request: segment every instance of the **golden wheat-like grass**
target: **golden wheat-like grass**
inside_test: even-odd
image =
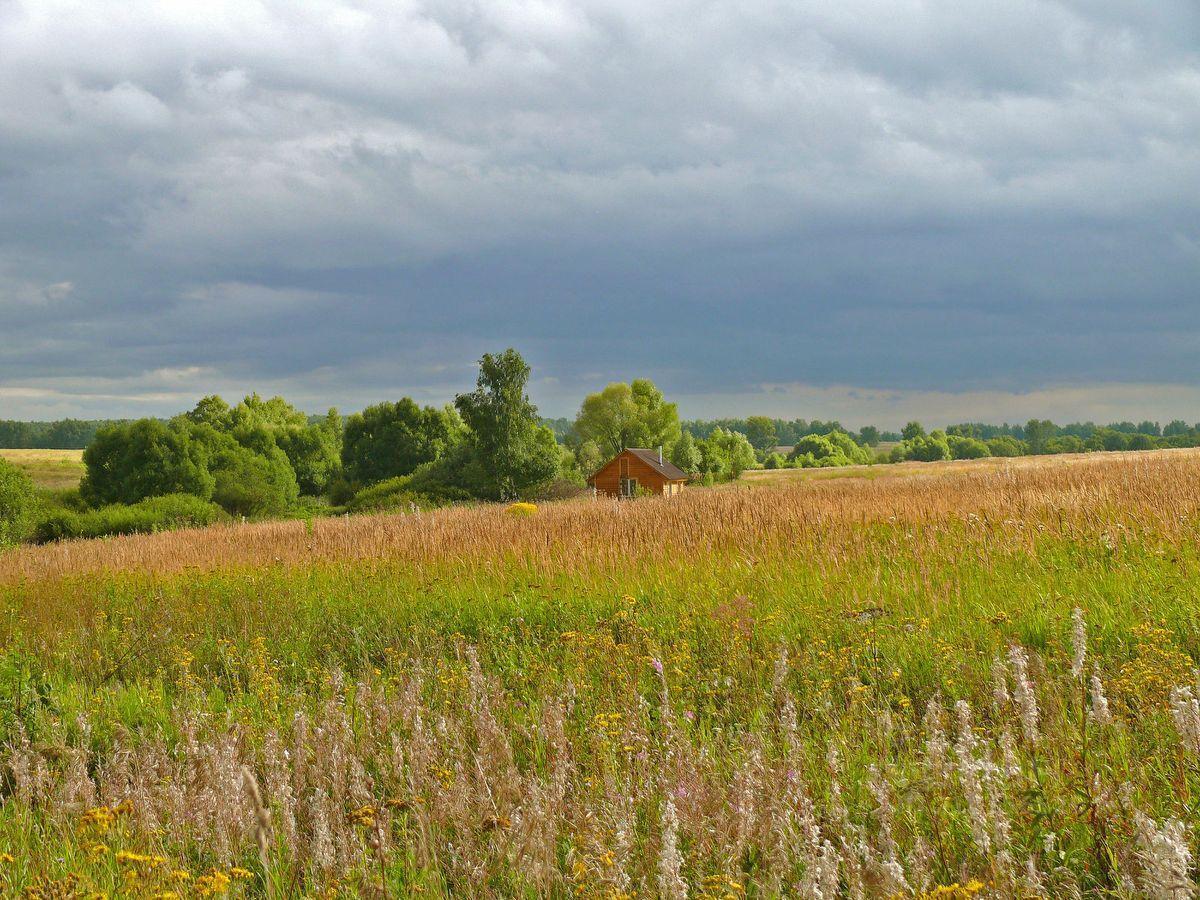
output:
[[[133,571],[158,574],[237,567],[286,566],[384,559],[401,563],[516,561],[551,570],[571,569],[584,562],[597,567],[705,557],[720,550],[761,554],[819,535],[832,546],[855,543],[858,527],[878,521],[929,525],[973,518],[996,527],[1014,541],[1025,540],[1030,530],[998,528],[1007,521],[1056,531],[1111,526],[1150,527],[1169,533],[1181,519],[1200,512],[1200,451],[1184,450],[1051,458],[910,469],[911,475],[879,479],[781,480],[769,484],[713,490],[693,489],[676,498],[623,502],[586,499],[545,504],[527,518],[507,515],[503,506],[462,507],[417,514],[364,516],[243,524],[23,548],[0,556],[0,583],[112,571]]]

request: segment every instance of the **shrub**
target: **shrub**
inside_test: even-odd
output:
[[[954,435],[949,435],[946,440],[954,459],[973,459],[984,458],[991,455],[987,444],[979,439]]]
[[[824,435],[814,434],[803,436],[795,446],[789,458],[795,465],[802,468],[815,467],[826,467],[869,464],[873,461],[870,452],[856,443],[844,432],[832,431]]]
[[[63,508],[53,509],[43,515],[34,531],[34,540],[43,543],[72,538],[93,538],[114,535],[156,532],[189,527],[198,527],[213,524],[225,518],[225,514],[216,504],[189,494],[172,494],[147,499],[134,504],[113,504],[82,513]]]
[[[27,537],[36,503],[36,494],[31,480],[16,467],[4,460],[0,460],[0,548],[18,543]]]
[[[413,506],[424,509],[437,505],[426,496],[411,489],[412,476],[398,476],[381,482],[359,491],[344,505],[349,512],[379,512],[393,510],[409,511]]]
[[[1080,438],[1074,435],[1060,435],[1046,440],[1042,451],[1047,454],[1076,453],[1084,451],[1084,441]]]
[[[928,435],[922,435],[903,442],[904,458],[923,462],[947,460],[951,458],[951,452],[945,435],[938,430]]]
[[[1008,435],[1002,435],[986,441],[990,454],[995,457],[1016,457],[1028,454],[1028,448],[1025,442]]]
[[[206,468],[204,447],[194,440],[187,426],[169,426],[151,418],[101,429],[82,457],[88,470],[81,484],[81,494],[92,505],[121,503],[132,504],[148,497],[176,493],[189,493],[206,499],[212,496],[215,480]]]

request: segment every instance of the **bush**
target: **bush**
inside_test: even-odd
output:
[[[215,483],[212,499],[231,514],[254,517],[282,514],[296,501],[299,491],[294,472],[284,453],[277,447],[269,434],[255,432],[230,439],[216,452],[209,464]]]
[[[0,548],[18,543],[28,536],[36,503],[36,495],[32,481],[16,467],[4,460],[0,460]]]
[[[34,541],[43,543],[72,538],[93,538],[106,536],[156,532],[189,527],[199,527],[213,524],[227,517],[215,503],[187,494],[172,494],[147,499],[131,505],[113,504],[82,513],[63,508],[53,509],[43,515],[34,530]]]
[[[794,447],[789,457],[790,461],[800,468],[819,467],[827,467],[871,464],[872,456],[870,452],[856,443],[844,432],[832,431],[824,435],[814,434],[804,436]]]
[[[992,457],[1016,457],[1028,454],[1028,447],[1023,441],[1007,435],[1002,435],[985,441]]]
[[[81,493],[87,502],[96,506],[116,503],[133,504],[148,497],[176,493],[188,493],[207,499],[213,495],[214,480],[205,465],[204,448],[193,440],[187,427],[168,426],[156,420],[144,419],[122,425],[102,428],[82,456],[88,471],[81,484]]]
[[[1047,454],[1076,453],[1083,452],[1085,448],[1083,440],[1077,436],[1071,435],[1061,435],[1048,439],[1044,445],[1043,452]]]
[[[430,508],[436,505],[426,496],[411,489],[412,476],[398,476],[373,485],[358,492],[344,505],[348,512],[380,512],[394,510],[408,511],[414,506],[420,509]]]
[[[951,458],[951,451],[945,435],[940,432],[936,431],[928,435],[923,435],[904,441],[902,445],[905,459],[929,462],[947,460]]]
[[[954,435],[949,435],[946,440],[954,459],[975,459],[989,457],[990,453],[988,445],[979,439]]]

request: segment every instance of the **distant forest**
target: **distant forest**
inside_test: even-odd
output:
[[[1177,418],[1164,426],[1155,421],[1124,421],[1101,425],[1088,421],[1058,425],[1048,420],[1034,420],[1024,424],[995,424],[972,422],[949,425],[943,433],[987,441],[1006,436],[1030,443],[1032,452],[1039,452],[1045,444],[1055,438],[1078,438],[1081,444],[1103,442],[1107,434],[1111,445],[1129,444],[1129,438],[1140,435],[1155,439],[1151,446],[1190,446],[1200,439],[1200,423],[1191,425]],[[901,441],[906,435],[868,425],[856,431],[836,421],[750,417],[680,421],[681,429],[697,439],[707,439],[719,428],[753,437],[768,421],[773,429],[776,445],[793,446],[806,436],[843,432],[865,447]],[[0,449],[84,449],[91,443],[100,429],[110,425],[123,425],[133,420],[125,419],[84,420],[70,418],[56,421],[30,421],[0,420]],[[542,419],[560,442],[567,442],[573,434],[574,419],[562,417]],[[309,416],[310,424],[314,424],[324,416]],[[1110,435],[1124,435],[1124,442]],[[1067,445],[1074,449],[1074,441],[1065,441]],[[1147,443],[1134,439],[1134,445]],[[1128,449],[1122,445],[1110,449]]]
[[[131,420],[117,419],[83,420],[69,418],[55,421],[26,421],[0,420],[0,449],[83,449],[91,443],[100,429],[107,426],[124,424]]]

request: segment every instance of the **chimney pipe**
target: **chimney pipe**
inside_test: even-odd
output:
[[[663,447],[661,444],[658,448],[659,465],[662,465],[664,461],[663,458]]]

